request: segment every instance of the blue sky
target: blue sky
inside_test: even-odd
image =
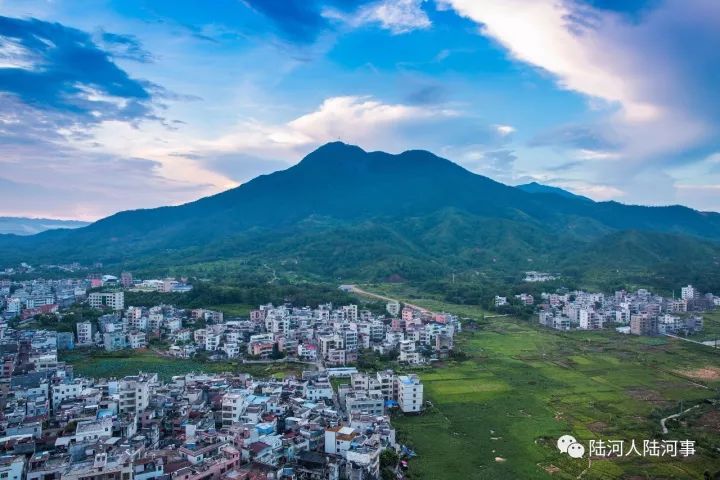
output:
[[[322,143],[339,139],[372,150],[428,149],[471,170],[512,185],[536,180],[600,200],[658,205],[682,203],[699,209],[720,211],[720,2],[713,0],[273,0],[168,1],[164,0],[0,0],[0,215],[95,219],[121,210],[182,203],[241,184],[257,175],[288,167]]]

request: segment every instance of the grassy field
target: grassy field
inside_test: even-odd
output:
[[[244,304],[220,304],[207,307],[207,309],[219,311],[223,313],[225,318],[227,319],[230,317],[249,317],[250,311],[258,307]]]
[[[697,341],[716,340],[720,339],[720,311],[717,310],[711,313],[706,313],[702,314],[704,324],[703,327],[703,331],[689,338]]]
[[[362,288],[370,292],[397,299],[402,302],[406,301],[415,305],[434,311],[451,313],[463,318],[467,317],[474,318],[478,318],[483,315],[494,315],[494,313],[484,310],[481,306],[475,305],[465,305],[453,304],[442,301],[439,296],[434,295],[423,292],[409,285],[402,283],[379,283],[375,284],[358,285]]]
[[[151,351],[124,351],[109,353],[93,350],[75,350],[70,352],[63,352],[59,359],[72,364],[76,374],[98,378],[120,377],[127,375],[134,375],[140,372],[158,373],[161,379],[167,380],[174,375],[180,375],[192,372],[237,372],[248,373],[258,377],[283,377],[287,375],[299,375],[303,369],[311,368],[306,365],[287,363],[259,364],[241,364],[237,362],[212,362],[193,359],[185,359],[162,357]]]
[[[639,338],[607,332],[583,332],[561,333],[541,329],[527,323],[507,318],[495,318],[481,323],[480,329],[464,333],[457,346],[469,355],[469,360],[447,364],[422,375],[427,399],[434,405],[424,415],[400,417],[394,421],[401,439],[413,447],[419,455],[411,464],[411,478],[437,479],[446,478],[484,479],[513,478],[553,478],[575,478],[587,469],[582,477],[588,479],[643,478],[702,478],[704,470],[720,471],[720,453],[715,449],[720,442],[720,413],[717,406],[704,405],[695,412],[698,422],[689,417],[670,423],[671,433],[661,438],[659,419],[679,410],[681,403],[686,408],[707,399],[717,399],[720,386],[720,356],[709,348],[663,338]],[[662,438],[673,439],[695,439],[698,443],[698,455],[687,459],[653,458],[593,459],[575,460],[560,454],[555,447],[556,438],[570,433],[586,445],[589,439],[621,440]],[[699,371],[702,366],[716,373],[715,377]]]

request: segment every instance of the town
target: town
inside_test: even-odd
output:
[[[216,374],[188,373],[164,382],[156,374],[143,372],[121,378],[99,379],[74,376],[72,366],[57,361],[57,350],[62,342],[53,331],[14,331],[2,340],[3,371],[0,379],[1,435],[0,477],[15,480],[71,479],[76,480],[128,479],[231,480],[282,478],[297,479],[380,478],[381,457],[386,450],[396,459],[402,450],[389,419],[389,412],[418,413],[424,406],[422,384],[415,375],[400,375],[390,371],[363,373],[345,368],[303,372],[301,378],[257,379],[245,374]],[[385,466],[393,471],[402,465],[395,460]],[[334,390],[330,379],[346,379]]]
[[[75,325],[75,337],[67,332],[59,333],[62,342],[82,347],[95,347],[110,351],[147,348],[152,339],[164,345],[161,354],[187,358],[203,352],[212,360],[288,358],[330,366],[345,366],[357,363],[359,351],[370,351],[395,358],[403,364],[418,365],[446,358],[453,349],[455,335],[461,331],[461,323],[457,316],[402,306],[397,302],[388,302],[383,313],[377,314],[352,304],[335,308],[330,302],[315,307],[265,304],[250,312],[248,318],[226,318],[221,311],[200,308],[184,309],[162,304],[147,308],[125,305],[125,291],[151,290],[164,293],[189,291],[192,287],[186,280],[133,281],[131,273],[125,272],[119,278],[111,275],[93,275],[81,280],[40,280],[13,282],[9,280],[0,280],[0,302],[4,306],[0,332],[1,339],[12,320],[19,319],[21,325],[42,314],[59,315],[62,309],[82,302],[103,313],[95,320],[78,321]]]
[[[457,317],[404,307],[389,301],[383,314],[374,314],[355,305],[304,307],[262,305],[251,311],[248,318],[226,318],[219,310],[185,309],[163,304],[148,308],[125,306],[125,290],[151,287],[154,291],[165,292],[192,289],[185,281],[133,282],[127,273],[118,278],[111,275],[74,280],[2,281],[3,321],[0,325],[0,350],[3,362],[0,396],[2,445],[5,453],[0,464],[0,478],[19,480],[73,479],[78,480],[122,479],[235,480],[267,478],[310,479],[369,478],[395,478],[406,463],[399,458],[413,454],[397,442],[390,414],[415,415],[424,409],[423,386],[417,375],[389,370],[360,371],[353,365],[363,350],[391,356],[400,364],[417,365],[448,357],[461,324]],[[153,339],[166,346],[157,355],[180,357],[207,355],[208,361],[237,358],[238,362],[290,360],[308,365],[301,375],[282,378],[256,378],[244,373],[189,373],[164,379],[149,371],[118,378],[92,378],[75,375],[71,364],[59,360],[59,352],[81,349],[110,352],[126,349],[147,349]],[[31,328],[33,319],[43,315],[60,317],[64,309],[80,303],[98,311],[97,320],[78,321],[73,332]]]
[[[312,306],[266,303],[247,310],[247,315],[230,315],[217,308],[188,308],[162,302],[151,306],[126,305],[136,292],[152,293],[150,298],[170,299],[194,289],[188,278],[136,279],[127,271],[117,275],[88,274],[85,278],[1,280],[0,352],[3,363],[0,385],[1,478],[16,480],[140,480],[351,479],[404,478],[414,451],[396,438],[396,417],[420,415],[430,406],[417,370],[459,357],[454,345],[466,319],[375,296],[373,302],[336,305],[329,301]],[[491,301],[498,318],[518,307],[533,313],[543,327],[558,330],[612,330],[639,335],[692,335],[703,330],[703,314],[720,306],[720,297],[701,293],[689,285],[681,289],[679,298],[659,296],[643,289],[605,294],[559,288],[551,293],[497,296]],[[169,361],[201,358],[199,365],[228,365],[228,373],[214,369],[162,376],[156,372],[98,376],[77,373],[75,364],[63,361],[65,352],[83,352],[91,356],[135,351]],[[252,366],[277,364],[298,367],[289,374],[266,376],[242,372]],[[87,317],[74,317],[71,330],[55,330],[52,325],[79,306]],[[545,273],[531,272],[529,284],[553,280]],[[369,355],[385,360],[369,368],[362,360]],[[339,289],[356,294],[361,291],[344,284]]]
[[[634,292],[619,290],[610,295],[580,291],[569,291],[562,289],[555,293],[542,292],[539,303],[531,294],[523,293],[514,296],[513,304],[534,307],[540,325],[557,330],[598,330],[612,326],[619,332],[640,335],[691,335],[703,331],[703,320],[702,313],[720,307],[720,297],[711,293],[701,294],[691,284],[681,288],[679,298],[668,298],[653,293],[645,289],[640,289]],[[494,307],[500,311],[511,304],[507,297],[495,296]]]

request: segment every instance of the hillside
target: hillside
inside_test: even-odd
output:
[[[720,234],[720,214],[700,212],[682,206],[660,207],[627,206],[616,202],[594,202],[583,197],[525,191],[468,171],[454,163],[424,151],[408,151],[398,155],[370,152],[337,142],[322,146],[291,168],[254,179],[234,189],[179,206],[121,212],[81,229],[50,231],[27,237],[0,236],[0,265],[22,261],[35,262],[101,261],[110,266],[139,269],[170,270],[210,264],[224,268],[271,263],[277,268],[325,278],[381,279],[390,276],[413,279],[426,278],[451,272],[492,271],[515,275],[526,269],[570,269],[591,263],[592,269],[612,269],[616,261],[646,269],[656,262],[684,264],[688,251],[703,252],[701,259],[718,258]],[[662,252],[654,256],[628,248],[615,251],[604,247],[631,230],[634,244],[662,245]]]
[[[591,199],[568,191],[561,188],[545,185],[535,182],[530,182],[530,183],[518,185],[515,188],[522,190],[529,193],[552,194],[558,195],[569,198],[585,199],[583,200],[591,201]]]

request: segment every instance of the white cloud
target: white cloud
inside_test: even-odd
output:
[[[395,151],[399,148],[433,148],[428,144],[423,144],[413,137],[416,128],[433,128],[437,123],[458,119],[459,113],[448,109],[383,102],[367,96],[339,96],[325,99],[315,110],[283,123],[272,123],[245,118],[217,136],[209,136],[203,132],[194,132],[187,126],[172,132],[157,123],[145,122],[138,129],[124,122],[108,121],[102,123],[87,137],[76,138],[69,134],[67,139],[73,147],[81,151],[147,159],[157,162],[156,173],[171,182],[204,185],[206,195],[230,188],[258,173],[258,163],[267,162],[268,168],[274,168],[295,163],[303,156],[324,143],[338,140],[359,145],[370,150],[378,149]],[[248,162],[248,178],[231,178],[215,168],[212,159],[237,162]],[[231,171],[243,171],[242,165],[236,165]]]
[[[366,24],[378,24],[395,34],[402,34],[413,30],[431,27],[431,22],[421,6],[425,0],[382,0],[360,7],[355,13],[347,14],[331,8],[323,10],[323,15],[327,18],[343,21],[351,26],[356,27]]]
[[[481,33],[497,41],[516,59],[539,68],[556,78],[560,87],[588,95],[593,109],[602,106],[611,113],[598,123],[597,128],[614,128],[621,132],[622,142],[620,149],[626,158],[642,161],[688,149],[709,138],[718,129],[716,111],[702,111],[717,108],[707,104],[708,98],[715,98],[708,80],[698,73],[717,60],[717,50],[703,47],[720,41],[720,2],[705,0],[686,2],[682,0],[669,0],[660,4],[635,22],[618,13],[593,8],[576,0],[441,0],[443,5],[478,23]]]
[[[574,193],[591,198],[597,201],[601,201],[614,200],[625,195],[625,192],[616,187],[609,185],[593,184],[582,182],[571,182],[564,186],[566,188]]]
[[[574,157],[581,160],[614,160],[619,158],[621,156],[616,152],[607,151],[588,149],[579,149],[574,152]]]
[[[269,124],[251,120],[244,120],[230,130],[231,132],[217,138],[198,142],[190,147],[206,151],[240,152],[264,158],[285,159],[289,162],[294,162],[301,155],[326,142],[339,140],[349,143],[359,144],[368,149],[386,148],[394,142],[401,143],[402,128],[435,120],[455,117],[458,113],[451,110],[400,104],[384,103],[370,97],[354,96],[328,97],[316,110],[282,124]]]
[[[720,212],[720,183],[676,183],[677,195],[678,200],[683,204],[698,205],[701,210]]]
[[[496,124],[494,126],[497,132],[502,136],[506,136],[511,134],[515,132],[516,130],[513,126],[501,124]]]
[[[480,2],[473,0],[443,0],[461,14],[481,24],[482,33],[497,40],[517,59],[537,66],[557,76],[562,87],[621,104],[627,119],[642,120],[652,118],[660,113],[660,107],[643,100],[623,76],[620,71],[632,55],[612,44],[613,40],[604,35],[607,30],[619,28],[621,20],[615,15],[596,13],[591,17],[574,2],[553,0],[487,0]],[[611,46],[611,52],[598,47]]]
[[[27,70],[32,70],[38,60],[37,56],[23,46],[18,42],[8,37],[0,36],[0,68],[15,68]]]
[[[596,201],[603,201],[616,200],[626,196],[626,192],[616,186],[600,183],[595,183],[583,180],[563,178],[554,178],[545,174],[535,174],[530,176],[531,179],[544,184],[558,187],[579,195],[585,196]]]

